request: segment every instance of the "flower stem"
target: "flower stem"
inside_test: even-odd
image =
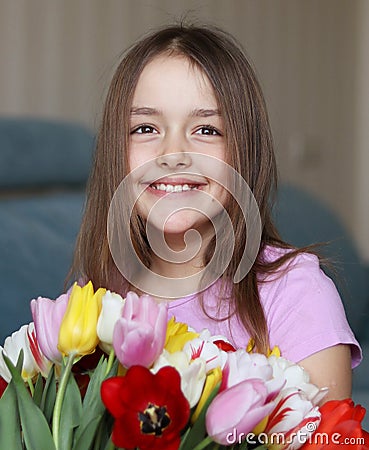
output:
[[[28,385],[32,396],[33,398],[34,392],[34,386],[30,377],[28,377],[27,380]]]
[[[111,439],[110,437],[109,442],[107,448],[107,450],[115,450],[116,448],[114,444]]]
[[[109,354],[107,366],[105,374],[105,378],[107,376],[111,369],[114,361],[115,355],[114,349],[111,349]]]
[[[194,448],[193,450],[201,450],[207,447],[210,443],[214,442],[211,437],[208,436],[202,441],[198,444]]]
[[[68,355],[66,365],[61,378],[58,389],[53,413],[52,426],[53,439],[55,444],[56,450],[59,450],[59,433],[61,410],[67,385],[71,371],[76,355],[73,353]]]

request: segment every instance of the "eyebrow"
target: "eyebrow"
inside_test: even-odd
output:
[[[156,116],[163,115],[162,111],[155,108],[149,107],[131,107],[131,115]],[[219,109],[211,109],[197,108],[190,112],[190,117],[202,117],[221,116]]]
[[[195,109],[191,112],[191,116],[196,117],[206,117],[217,116],[221,116],[219,109],[205,109],[199,108],[201,109]]]
[[[155,116],[162,115],[162,112],[154,108],[148,107],[132,107],[131,110],[131,115],[142,115]]]

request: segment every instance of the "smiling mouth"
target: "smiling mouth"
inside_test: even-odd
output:
[[[186,184],[188,183],[180,184],[153,183],[148,186],[152,189],[168,193],[179,193],[189,191],[197,190],[202,186],[199,184]]]

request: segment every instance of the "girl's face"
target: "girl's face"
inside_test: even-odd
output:
[[[182,56],[159,55],[147,64],[140,76],[134,94],[131,111],[130,128],[129,167],[134,184],[144,191],[137,201],[138,212],[143,219],[164,231],[165,235],[183,235],[188,229],[196,229],[201,232],[211,227],[209,217],[200,211],[185,207],[181,209],[181,205],[202,204],[206,194],[211,198],[220,201],[208,200],[212,206],[206,213],[210,216],[219,212],[220,205],[224,205],[226,197],[226,190],[214,180],[222,180],[222,164],[212,164],[214,157],[221,161],[225,161],[225,143],[223,122],[211,84],[204,73]],[[164,225],[161,210],[153,208],[158,199],[168,213]]]

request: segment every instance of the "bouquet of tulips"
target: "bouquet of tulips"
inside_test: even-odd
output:
[[[355,406],[350,399],[318,405],[326,393],[309,382],[308,374],[299,366],[281,357],[277,347],[267,356],[252,352],[252,342],[248,349],[235,349],[224,336],[213,336],[206,330],[191,330],[187,325],[168,318],[167,304],[157,302],[149,296],[139,297],[130,291],[125,298],[101,288],[95,291],[91,282],[82,287],[75,284],[72,289],[55,300],[40,297],[30,302],[34,322],[22,327],[5,340],[4,347],[0,347],[0,450],[107,450],[116,448],[149,450],[193,450],[231,448],[236,449],[339,449],[348,437],[353,448],[367,448],[367,434],[360,425],[366,410],[359,405]]]

